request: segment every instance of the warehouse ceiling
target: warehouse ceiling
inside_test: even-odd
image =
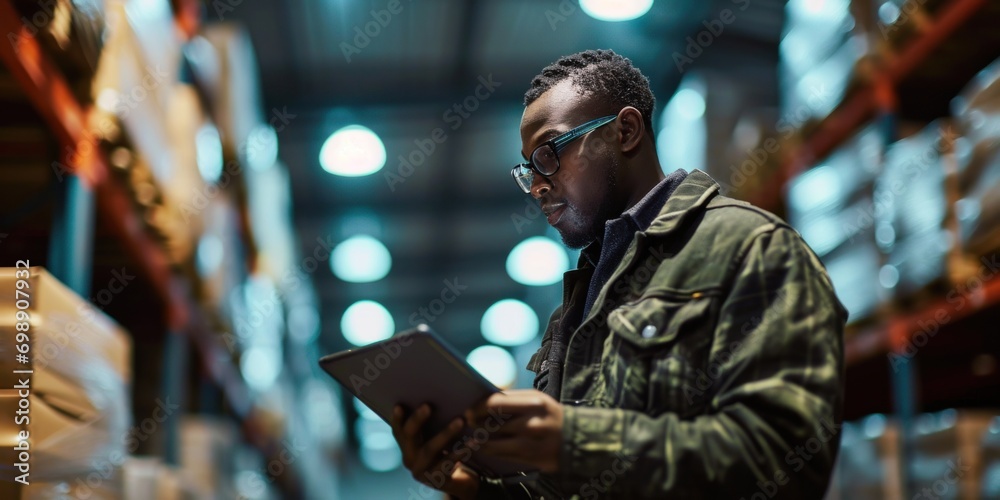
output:
[[[378,300],[392,312],[398,330],[409,325],[411,315],[440,297],[446,280],[465,288],[431,324],[464,353],[484,343],[478,328],[482,314],[494,302],[507,297],[525,300],[544,321],[562,293],[559,284],[532,289],[516,283],[505,272],[507,252],[526,237],[547,233],[547,225],[509,177],[509,167],[521,157],[518,130],[524,92],[534,74],[560,56],[589,48],[611,48],[629,57],[651,78],[660,110],[685,71],[723,71],[750,90],[761,105],[775,105],[777,46],[784,17],[782,0],[657,0],[649,13],[634,22],[606,23],[590,18],[571,0],[400,0],[392,15],[389,0],[288,0],[280,2],[228,2],[209,3],[209,19],[241,22],[249,28],[259,60],[266,110],[283,114],[289,123],[279,132],[281,158],[289,168],[294,196],[294,220],[303,259],[318,249],[360,232],[382,239],[393,257],[391,273],[381,281],[365,284],[344,283],[322,265],[312,275],[320,299],[324,349],[332,350],[348,347],[340,333],[340,318],[347,306],[360,299]],[[387,166],[376,174],[358,178],[336,177],[320,169],[319,150],[330,133],[354,122],[379,133],[387,149]],[[735,20],[718,37],[701,35],[702,53],[679,72],[674,57],[725,8],[735,11]],[[400,156],[427,159],[412,168],[400,167]],[[436,128],[444,130],[445,140],[431,141]],[[387,179],[387,171],[400,176]]]

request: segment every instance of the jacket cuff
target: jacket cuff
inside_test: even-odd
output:
[[[530,500],[533,498],[530,492],[521,484],[517,482],[507,484],[503,479],[481,478],[476,498],[478,500]]]
[[[595,485],[610,489],[616,482],[620,489],[624,482],[622,477],[610,478],[624,471],[615,465],[622,458],[625,420],[624,411],[620,409],[564,406],[563,429],[563,442],[560,455],[559,471],[556,477],[559,487],[565,491],[580,491],[591,488]]]

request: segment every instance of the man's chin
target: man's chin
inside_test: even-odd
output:
[[[595,239],[592,235],[574,231],[561,229],[557,227],[556,228],[560,235],[565,246],[571,249],[581,249],[587,246]]]

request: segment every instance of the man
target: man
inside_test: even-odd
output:
[[[839,445],[843,371],[842,332],[846,315],[820,262],[793,229],[770,213],[720,195],[718,185],[704,173],[679,170],[665,176],[658,161],[651,121],[655,101],[646,78],[625,58],[607,49],[565,56],[543,70],[528,90],[521,124],[522,154],[527,160],[511,172],[520,187],[539,201],[543,211],[569,247],[583,247],[578,269],[565,273],[563,305],[552,315],[539,349],[527,367],[536,374],[534,388],[494,395],[427,442],[419,434],[431,410],[422,406],[408,415],[399,407],[391,422],[406,464],[416,479],[459,498],[777,498],[814,499],[823,497]],[[484,454],[525,464],[525,470],[538,472],[501,480],[480,479],[446,452],[464,427],[481,428],[490,417],[489,436],[466,444]]]

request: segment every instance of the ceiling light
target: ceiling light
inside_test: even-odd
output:
[[[506,269],[511,278],[524,285],[542,286],[559,282],[564,274],[569,268],[569,260],[565,250],[560,244],[549,238],[541,236],[535,236],[527,239],[515,246],[508,256],[506,263]]]
[[[678,90],[668,101],[661,116],[661,130],[657,137],[657,149],[664,172],[669,173],[681,168],[690,171],[695,168],[702,168],[706,163],[707,139],[707,126],[705,118],[706,104],[706,85],[701,76],[690,73],[683,78]]]
[[[475,349],[467,356],[467,362],[488,380],[499,388],[506,388],[512,386],[516,379],[517,373],[516,363],[512,355],[506,350],[500,347],[487,345]]]
[[[497,302],[488,308],[481,319],[481,330],[484,338],[491,343],[507,346],[515,346],[528,343],[537,336],[539,328],[539,320],[534,310],[523,302],[512,299],[505,299]]]
[[[583,11],[592,17],[599,20],[612,22],[625,21],[634,19],[640,17],[648,12],[653,4],[653,0],[580,0],[580,5]]]
[[[320,163],[324,170],[333,174],[351,177],[370,175],[381,169],[386,164],[386,152],[382,141],[371,129],[358,125],[351,125],[335,131],[324,143],[320,152]]]
[[[366,300],[361,300],[348,307],[343,316],[341,322],[342,332],[347,341],[357,346],[361,346],[389,338],[394,333],[395,325],[392,316],[386,308],[377,302]]]
[[[391,269],[392,259],[388,249],[376,238],[365,235],[358,235],[347,239],[335,247],[332,253],[330,264],[332,272],[339,278],[348,282],[361,283],[378,281],[386,276]]]
[[[677,92],[673,98],[671,104],[677,106],[677,112],[684,118],[688,120],[696,120],[704,116],[706,105],[704,97],[698,92],[691,88],[686,88]]]

